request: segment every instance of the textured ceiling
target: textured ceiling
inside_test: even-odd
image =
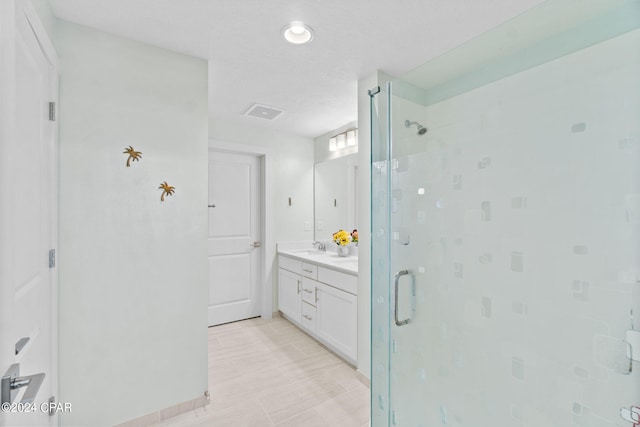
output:
[[[50,0],[56,17],[125,37],[210,60],[209,117],[274,129],[310,137],[316,137],[357,119],[357,80],[380,70],[392,75],[400,75],[537,4],[542,0],[149,0]],[[290,45],[281,38],[281,28],[292,20],[301,20],[313,27],[316,39],[306,45]],[[272,121],[241,115],[255,102],[286,111]]]

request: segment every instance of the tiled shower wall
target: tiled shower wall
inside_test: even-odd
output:
[[[505,426],[595,426],[600,427],[633,426],[620,416],[620,409],[640,405],[640,364],[630,366],[625,339],[626,330],[640,327],[640,31],[635,31],[430,106],[420,106],[396,97],[392,98],[392,133],[391,188],[384,188],[389,163],[373,161],[373,199],[388,197],[390,216],[389,233],[385,229],[385,214],[373,219],[373,245],[383,245],[390,239],[391,273],[408,268],[415,279],[416,307],[411,324],[390,329],[390,409],[397,425]],[[379,319],[373,319],[373,381],[383,375],[386,355],[379,354],[386,331]],[[401,310],[409,316],[410,278],[402,278]],[[404,119],[417,120],[430,129],[424,137],[403,126]],[[392,299],[374,284],[372,305],[386,306]]]

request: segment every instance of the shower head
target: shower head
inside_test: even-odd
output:
[[[417,135],[424,135],[427,131],[428,129],[420,124],[418,122],[414,121],[405,120],[404,124],[406,128],[410,128],[412,125],[416,125],[417,129]]]

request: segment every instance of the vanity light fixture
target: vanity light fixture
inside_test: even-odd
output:
[[[304,44],[310,42],[314,37],[314,33],[311,27],[307,25],[300,21],[292,21],[286,26],[282,30],[282,34],[285,39],[289,42],[293,44]]]
[[[343,149],[347,147],[355,147],[357,144],[357,137],[358,133],[357,129],[351,129],[341,133],[329,138],[329,151],[334,152]]]
[[[337,150],[337,140],[335,136],[329,139],[329,149],[332,153],[333,152]]]
[[[357,130],[354,129],[346,132],[347,146],[355,146],[357,141]]]

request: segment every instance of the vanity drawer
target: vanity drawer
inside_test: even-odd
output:
[[[281,255],[279,255],[278,261],[279,267],[290,271],[298,274],[302,274],[302,267],[303,263],[299,260]]]
[[[316,307],[306,303],[307,302],[302,302],[302,314],[301,323],[303,327],[313,333],[317,332],[316,331]]]
[[[317,280],[317,271],[318,267],[316,265],[308,263],[303,262],[302,265],[302,272],[301,274],[306,277],[313,278],[311,279]]]
[[[316,286],[317,282],[306,277],[303,277],[302,281],[301,292],[303,301],[313,306],[317,305],[316,304]]]
[[[357,296],[358,281],[357,276],[352,275],[340,272],[330,269],[322,267],[318,267],[317,278],[318,281],[329,285]]]

